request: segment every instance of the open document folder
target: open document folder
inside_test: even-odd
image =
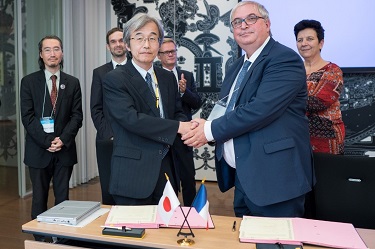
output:
[[[241,242],[260,243],[270,243],[293,244],[298,245],[302,243],[328,247],[352,249],[367,249],[367,247],[352,224],[348,223],[344,223],[298,218],[274,218],[260,217],[244,216],[241,223],[239,237]]]
[[[112,206],[105,223],[105,226],[109,226],[120,227],[125,226],[131,228],[154,228],[165,227],[180,228],[184,221],[184,216],[179,206],[175,211],[167,227],[164,223],[163,225],[162,219],[158,216],[157,211],[157,205],[144,205],[142,206]],[[207,226],[206,222],[197,212],[195,208],[191,208],[190,212],[187,219],[191,228],[206,228]],[[214,228],[214,225],[211,216],[209,217],[208,226],[210,228]],[[185,217],[189,211],[190,207],[182,207]],[[188,226],[185,221],[184,228],[187,228]]]

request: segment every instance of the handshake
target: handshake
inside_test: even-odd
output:
[[[207,120],[195,118],[197,119],[194,119],[189,122],[180,122],[178,130],[178,133],[181,134],[183,140],[185,144],[191,147],[198,148],[202,146],[208,142],[208,141],[204,133],[204,125],[206,121]]]

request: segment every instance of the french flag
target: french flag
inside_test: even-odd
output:
[[[206,222],[207,227],[206,228],[208,229],[209,208],[209,203],[207,197],[207,191],[205,185],[202,183],[194,200],[192,206],[195,208],[198,213]]]

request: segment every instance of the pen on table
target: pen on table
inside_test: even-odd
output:
[[[236,221],[234,221],[233,224],[232,228],[232,232],[235,232],[236,230]]]
[[[130,231],[133,229],[124,226],[120,227],[108,226],[100,226],[103,228],[115,229],[120,230]]]

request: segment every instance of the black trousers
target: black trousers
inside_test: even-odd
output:
[[[182,198],[184,202],[184,206],[190,207],[194,199],[197,192],[195,184],[195,168],[192,148],[184,144],[185,148],[182,150],[183,152],[176,155],[176,161],[177,159],[176,165],[179,176],[181,182]]]
[[[64,201],[69,199],[69,181],[73,170],[73,166],[60,166],[57,158],[53,157],[49,165],[45,168],[37,168],[29,167],[30,179],[31,179],[33,195],[32,202],[31,218],[34,219],[40,214],[47,210],[48,197],[51,180],[52,180],[53,188],[55,199],[54,206]]]
[[[109,205],[115,205],[115,202],[112,196],[109,192],[109,186],[111,171],[111,159],[113,151],[113,140],[96,140],[96,149],[98,169],[101,188],[102,200],[102,204]]]

